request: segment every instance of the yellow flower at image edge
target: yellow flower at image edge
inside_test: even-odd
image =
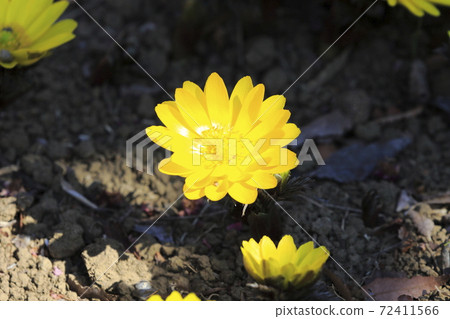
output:
[[[450,6],[450,0],[387,0],[390,6],[395,6],[399,3],[408,9],[412,13],[417,16],[422,17],[426,13],[427,13],[433,16],[440,16],[440,12],[435,4],[439,5]]]
[[[158,105],[155,110],[159,118],[165,126],[152,126],[146,129],[148,136],[157,144],[173,152],[172,156],[159,164],[159,170],[166,174],[185,177],[184,193],[187,198],[193,200],[205,196],[211,200],[218,201],[228,194],[237,201],[244,204],[253,203],[257,197],[257,189],[269,189],[277,186],[277,178],[273,175],[286,172],[298,165],[297,155],[285,147],[301,133],[295,124],[287,123],[291,113],[284,109],[285,99],[283,95],[274,95],[264,100],[265,87],[261,84],[254,86],[250,77],[243,77],[235,86],[230,96],[222,79],[217,73],[212,73],[207,80],[203,90],[194,83],[187,81],[175,93],[175,101],[168,101]]]
[[[242,241],[241,251],[243,255],[244,266],[251,277],[261,284],[267,284],[284,289],[293,288],[300,288],[312,283],[315,281],[319,273],[329,256],[329,251],[323,246],[314,249],[314,243],[311,241],[302,245],[297,249],[293,239],[290,235],[285,235],[280,241],[277,248],[269,237],[265,236],[257,243],[253,238],[248,241]]]
[[[165,300],[159,295],[153,295],[146,300],[149,301],[201,301],[194,293],[190,293],[183,298],[181,294],[177,291],[173,291]]]
[[[25,66],[32,64],[36,62],[47,55],[48,51],[73,39],[76,36],[72,33],[78,25],[75,20],[68,19],[56,22],[70,3],[67,1],[58,1],[53,4],[53,0],[0,0],[0,65],[5,68],[10,69],[18,65]]]

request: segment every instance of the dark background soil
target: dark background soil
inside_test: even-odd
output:
[[[254,287],[243,267],[239,248],[242,241],[251,238],[249,226],[226,212],[227,202],[211,204],[198,215],[206,203],[180,200],[154,225],[152,235],[145,234],[103,277],[104,272],[140,234],[139,230],[155,221],[181,194],[182,180],[161,174],[147,175],[125,165],[125,141],[158,120],[153,112],[156,104],[170,99],[105,33],[73,3],[64,16],[78,20],[77,38],[33,67],[1,72],[0,146],[0,300],[78,300],[84,288],[97,279],[96,287],[82,298],[108,300],[141,300],[154,291],[166,296],[172,289],[195,293],[203,299],[226,300],[268,300],[281,297]],[[292,112],[291,120],[303,130],[317,128],[313,121],[328,113],[339,111],[344,117],[330,122],[317,134],[311,134],[326,162],[336,153],[355,143],[382,143],[398,138],[407,138],[409,143],[392,154],[381,156],[373,169],[363,165],[352,181],[338,182],[334,179],[313,177],[291,200],[282,203],[291,216],[315,239],[330,250],[332,256],[362,286],[377,278],[425,276],[436,277],[448,274],[450,251],[443,246],[449,239],[450,127],[450,62],[448,9],[442,9],[442,18],[425,17],[421,22],[401,7],[390,8],[380,0],[313,68],[286,92],[287,106]],[[370,1],[150,1],[79,1],[117,41],[171,94],[187,79],[202,85],[211,72],[218,72],[231,88],[242,76],[250,75],[255,83],[264,83],[268,94],[280,94],[370,5]],[[301,298],[331,300],[368,298],[349,276],[330,259],[326,271],[316,286],[303,294]],[[424,235],[410,216],[396,209],[402,189],[421,203],[437,198],[419,213],[434,222],[429,236]],[[283,220],[283,232],[294,236],[297,244],[311,240],[304,231],[280,210]],[[62,178],[101,209],[92,209],[70,196],[61,187]],[[419,298],[427,300],[450,300],[449,283],[443,285]],[[298,177],[308,176],[318,167],[313,163],[306,163],[292,173]],[[337,168],[337,179],[347,177]],[[347,154],[358,159],[359,153]]]

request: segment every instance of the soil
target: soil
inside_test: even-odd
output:
[[[0,127],[0,300],[143,300],[155,291],[165,297],[172,290],[195,293],[205,300],[269,300],[283,297],[264,287],[255,286],[243,267],[239,246],[252,236],[250,227],[239,218],[227,212],[230,202],[210,203],[180,199],[183,180],[156,172],[153,176],[126,166],[126,140],[158,121],[154,111],[156,104],[170,99],[95,23],[73,4],[65,15],[78,20],[77,38],[31,68],[2,71]],[[281,204],[292,218],[277,208],[276,213],[282,216],[282,234],[292,234],[297,244],[314,239],[329,249],[335,261],[329,260],[318,283],[303,293],[301,298],[317,300],[369,299],[360,287],[379,277],[446,276],[449,270],[449,236],[450,126],[450,53],[448,37],[449,20],[426,17],[421,22],[401,7],[390,8],[381,0],[285,94],[292,121],[303,128],[325,114],[338,111],[345,117],[329,135],[322,130],[314,139],[325,161],[352,143],[379,143],[407,136],[411,142],[393,155],[382,157],[368,174],[347,182],[314,177]],[[264,83],[268,94],[282,94],[370,3],[363,1],[209,1],[79,1],[98,21],[171,95],[186,79],[202,85],[210,72],[218,72],[230,87],[244,75],[251,75],[255,83]],[[404,210],[397,210],[399,196],[404,191],[419,202],[428,203],[420,214],[433,222],[428,233]],[[426,300],[450,300],[449,280],[440,287],[418,298]],[[318,168],[315,163],[307,162],[292,173],[300,179]],[[62,179],[90,202],[84,203],[63,189]],[[150,234],[141,235],[141,231],[161,217]],[[96,281],[89,293],[84,289]]]

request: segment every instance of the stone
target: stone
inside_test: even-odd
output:
[[[89,139],[81,141],[76,147],[75,150],[76,154],[82,158],[88,158],[95,154],[96,151],[93,143],[92,140]]]
[[[51,162],[47,158],[43,156],[32,154],[28,154],[23,157],[21,161],[21,165],[24,170],[28,175],[32,176],[35,181],[47,185],[51,185],[53,177],[53,166]]]
[[[56,230],[54,236],[50,239],[48,248],[51,256],[57,259],[62,259],[70,257],[80,250],[84,246],[83,233],[83,228],[76,224],[67,223],[63,223],[56,226]]]
[[[18,208],[22,211],[24,211],[29,208],[30,208],[34,201],[34,196],[31,194],[26,192],[22,192],[17,194],[17,208]]]
[[[50,141],[47,146],[47,154],[50,158],[54,160],[66,158],[69,156],[69,148],[67,144],[59,142],[54,141]]]
[[[117,285],[122,281],[122,285],[127,285],[133,287],[143,280],[150,281],[152,276],[145,261],[136,259],[132,254],[126,253],[119,259],[119,258],[125,250],[123,246],[118,242],[112,239],[107,238],[98,240],[85,248],[81,255],[89,275],[101,288],[106,290]]]

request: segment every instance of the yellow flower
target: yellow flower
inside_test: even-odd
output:
[[[10,69],[17,65],[26,66],[34,63],[49,54],[48,51],[73,39],[76,36],[72,33],[77,26],[76,21],[69,19],[63,20],[55,23],[69,5],[69,1],[60,1],[53,3],[53,0],[0,0],[0,65],[5,68]]]
[[[212,73],[207,80],[203,90],[194,83],[187,81],[175,93],[175,101],[164,102],[156,107],[156,113],[165,126],[152,126],[146,129],[148,136],[156,143],[173,152],[172,156],[159,164],[159,170],[166,174],[186,177],[184,188],[185,196],[192,200],[205,196],[214,201],[222,199],[227,193],[238,202],[245,204],[253,203],[257,197],[257,189],[270,189],[278,185],[275,175],[290,170],[299,164],[296,155],[284,147],[300,134],[300,130],[295,124],[287,123],[291,113],[284,109],[285,99],[283,95],[274,95],[264,100],[264,84],[253,86],[251,78],[247,76],[238,81],[230,97],[222,78],[216,73]]]
[[[269,237],[265,236],[260,240],[259,245],[253,238],[248,241],[242,241],[241,251],[243,256],[244,267],[253,279],[262,284],[272,285],[283,289],[303,287],[315,281],[322,267],[328,258],[329,254],[328,250],[323,246],[314,249],[314,243],[311,241],[302,245],[297,249],[293,239],[290,235],[285,235],[280,241],[277,248]]]
[[[159,295],[153,295],[148,298],[147,301],[201,301],[194,293],[190,293],[183,298],[179,292],[177,291],[173,291],[165,300]]]
[[[450,0],[387,0],[390,6],[395,6],[399,3],[407,8],[410,12],[419,17],[423,17],[425,13],[427,13],[433,16],[439,16],[440,12],[435,5],[436,4],[441,5],[450,6]]]

